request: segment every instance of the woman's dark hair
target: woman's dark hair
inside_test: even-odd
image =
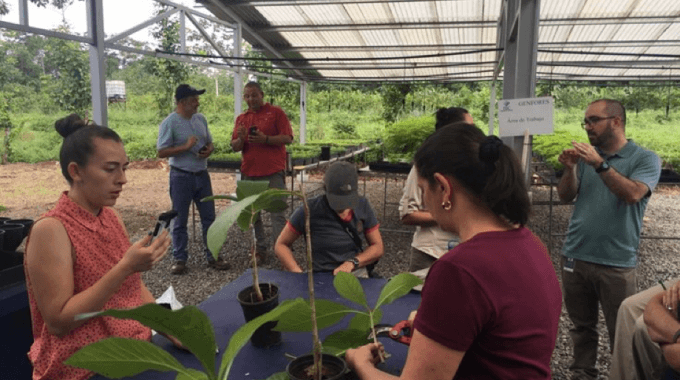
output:
[[[434,173],[452,176],[466,188],[476,199],[484,204],[496,214],[504,217],[512,223],[523,225],[527,222],[530,211],[530,203],[522,169],[515,153],[496,136],[486,136],[478,127],[463,122],[459,122],[438,130],[423,143],[415,155],[415,163],[419,176],[427,180],[432,187],[436,184]]]
[[[435,115],[436,121],[435,126],[435,130],[437,130],[443,126],[459,122],[465,121],[465,115],[470,113],[466,109],[459,107],[452,107],[448,108],[439,108]]]
[[[86,166],[90,157],[94,152],[94,138],[99,138],[122,142],[122,140],[116,132],[106,127],[99,126],[92,123],[88,123],[77,114],[73,113],[55,122],[55,128],[60,135],[65,138],[60,150],[60,164],[63,175],[70,184],[74,182],[68,172],[68,165],[73,162],[82,167]]]

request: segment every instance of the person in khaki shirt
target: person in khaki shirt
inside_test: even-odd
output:
[[[417,184],[417,173],[414,165],[407,178],[399,205],[399,213],[403,224],[416,226],[416,231],[412,242],[409,267],[409,271],[413,272],[428,268],[440,257],[450,249],[449,242],[457,242],[456,236],[439,228],[429,212],[425,207],[422,198],[422,191]],[[473,118],[466,109],[457,107],[442,108],[437,111],[436,118],[435,130],[450,124],[462,121],[473,125]]]

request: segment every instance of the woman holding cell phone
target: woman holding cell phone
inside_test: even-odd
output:
[[[55,206],[34,224],[26,244],[25,271],[32,321],[34,341],[28,354],[33,366],[33,379],[56,379],[77,380],[90,378],[94,373],[66,365],[62,362],[79,349],[91,343],[112,336],[150,340],[152,331],[138,322],[107,317],[75,321],[78,314],[109,309],[132,308],[156,301],[142,281],[140,272],[148,270],[165,255],[170,244],[167,231],[162,232],[154,242],[149,235],[131,245],[121,217],[113,208],[126,182],[127,157],[120,137],[111,129],[87,123],[73,114],[56,122],[54,127],[65,138],[60,151],[60,163],[63,174],[69,185],[69,190],[62,193]]]

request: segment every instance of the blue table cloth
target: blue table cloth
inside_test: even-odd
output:
[[[274,373],[284,371],[289,361],[285,358],[284,353],[296,356],[304,355],[312,350],[311,333],[282,333],[282,344],[265,349],[254,347],[248,342],[236,357],[228,379],[265,379]],[[237,294],[245,288],[252,285],[252,275],[250,269],[238,278],[225,286],[198,306],[205,312],[213,324],[217,342],[220,352],[217,356],[217,369],[221,360],[222,354],[232,334],[245,323],[241,307],[237,299]],[[280,301],[299,297],[308,298],[307,275],[273,270],[260,269],[260,283],[270,282],[279,286]],[[407,318],[410,312],[417,309],[420,302],[420,293],[413,291],[389,305],[383,306],[383,317],[381,323],[394,324]],[[379,367],[396,375],[400,373],[406,358],[408,347],[387,338],[380,338],[386,349],[393,356]],[[329,273],[317,273],[315,277],[315,292],[317,299],[321,298],[343,303],[354,308],[359,308],[338,295],[333,286],[333,275]],[[176,348],[164,337],[156,335],[152,341],[169,352],[187,367],[203,370],[197,359],[191,354]],[[375,304],[386,279],[360,279],[370,306]],[[148,371],[129,379],[175,379],[176,372],[164,372]],[[338,330],[346,328],[351,317],[347,316],[341,323],[319,331],[322,339]],[[102,380],[102,377],[96,376],[92,379]]]

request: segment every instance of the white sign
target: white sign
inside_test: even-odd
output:
[[[553,113],[554,99],[551,97],[542,97],[540,98],[510,99],[499,100],[498,105],[498,112],[500,137],[517,136],[523,135],[528,128],[530,135],[549,134],[553,133]]]

